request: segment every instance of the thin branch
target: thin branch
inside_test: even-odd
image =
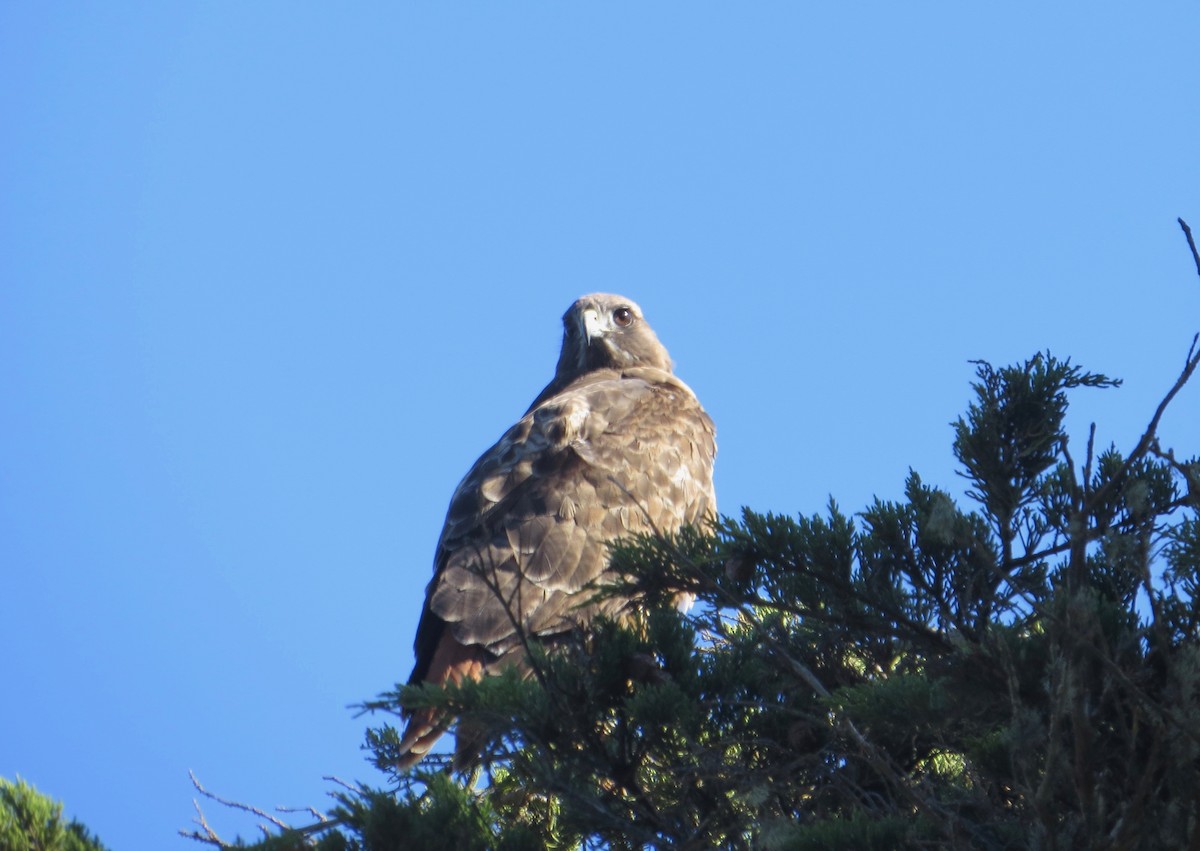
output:
[[[351,784],[334,775],[326,775],[321,779],[335,784],[355,795],[362,795],[363,791],[362,787]]]
[[[525,582],[524,573],[518,568],[517,580],[511,594],[506,597],[501,586],[498,562],[494,557],[489,557],[490,565],[490,574],[485,567],[481,559],[472,563],[469,569],[478,576],[501,604],[508,620],[525,654],[524,658],[535,678],[545,687],[547,683],[546,671],[537,661],[531,647],[531,641],[524,623],[521,622],[520,614],[523,610],[520,596]],[[482,551],[476,545],[476,553],[482,557]],[[516,612],[512,605],[516,599]]]
[[[225,799],[209,791],[203,787],[193,772],[189,770],[189,776],[196,790],[205,797],[230,808],[243,811],[264,819],[268,821],[278,828],[285,831],[293,829],[284,822],[268,813],[258,808],[238,802]]]
[[[197,813],[197,818],[193,821],[203,829],[203,834],[196,830],[188,831],[182,829],[178,831],[181,836],[199,841],[221,849],[229,847],[208,823],[198,800],[193,799],[193,804]]]
[[[1194,260],[1197,268],[1198,275],[1200,275],[1200,254],[1197,250],[1197,247],[1193,238],[1192,232],[1188,224],[1180,217],[1177,220],[1185,235]]]
[[[340,819],[331,819],[314,808],[277,808],[279,812],[291,813],[308,812],[318,819],[318,824],[298,828],[294,827],[265,811],[256,807],[223,798],[204,788],[193,772],[189,770],[189,776],[195,788],[203,797],[229,808],[249,813],[268,822],[280,831],[290,833],[299,833],[305,835],[325,830],[340,823]],[[204,832],[180,830],[180,835],[223,849],[233,847],[222,839],[208,823],[198,800],[193,800],[198,817],[194,821]],[[259,824],[259,828],[266,836],[270,836],[270,831],[265,824]]]
[[[311,815],[318,820],[316,827],[323,827],[326,823],[330,821],[326,815],[312,806],[294,807],[287,807],[281,806],[276,808],[278,812],[287,814],[302,813],[306,813]]]
[[[1083,491],[1086,496],[1089,492],[1091,487],[1094,456],[1094,450],[1096,430],[1096,425],[1093,421],[1090,425],[1087,446],[1084,473],[1084,478]]]

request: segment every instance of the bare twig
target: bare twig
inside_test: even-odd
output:
[[[1200,274],[1200,254],[1197,250],[1197,247],[1193,238],[1192,232],[1188,224],[1180,216],[1177,220],[1185,235],[1194,260],[1197,268],[1197,273]]]
[[[258,808],[238,802],[225,799],[209,791],[203,787],[193,772],[189,770],[189,776],[196,790],[203,796],[207,798],[230,808],[243,811],[264,819],[281,830],[292,830],[289,825],[272,815]]]
[[[179,829],[179,835],[193,839],[218,848],[225,848],[230,847],[219,836],[208,823],[198,800],[193,799],[193,803],[197,813],[197,818],[193,820],[205,832],[201,833],[195,830],[189,831]]]
[[[328,775],[321,778],[324,780],[335,784],[355,795],[360,795],[363,790],[359,787],[351,784],[336,776]]]
[[[283,832],[306,835],[320,832],[331,828],[341,823],[341,819],[332,819],[312,807],[293,808],[279,807],[276,811],[284,813],[311,813],[317,820],[317,824],[301,827],[293,827],[262,809],[223,798],[204,788],[193,772],[189,770],[189,776],[195,788],[203,797],[229,808],[249,813],[268,822],[273,826]],[[194,821],[202,830],[179,830],[180,835],[222,849],[234,847],[223,840],[208,823],[198,800],[193,800],[198,817]],[[257,825],[266,837],[272,833],[265,824]]]
[[[322,825],[329,820],[327,816],[312,806],[296,807],[287,807],[281,806],[276,808],[278,812],[287,814],[300,813],[306,813],[310,814],[317,819],[318,825]]]
[[[1090,425],[1087,446],[1084,473],[1083,492],[1085,496],[1089,493],[1091,487],[1094,456],[1094,449],[1096,430],[1096,425],[1093,421]]]

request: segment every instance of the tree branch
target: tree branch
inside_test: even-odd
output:
[[[1102,501],[1111,489],[1121,482],[1132,467],[1148,454],[1155,440],[1159,423],[1168,406],[1177,394],[1189,380],[1200,363],[1200,353],[1197,349],[1197,345],[1200,340],[1200,334],[1196,334],[1192,341],[1185,359],[1185,364],[1178,378],[1158,406],[1150,422],[1135,448],[1126,458],[1119,471],[1107,480],[1101,488],[1090,494],[1082,509],[1085,515],[1091,513]]]
[[[1188,224],[1180,217],[1177,220],[1185,235],[1194,260],[1197,268],[1198,275],[1200,275],[1200,253],[1198,253],[1196,244],[1193,238],[1192,232]]]
[[[319,820],[315,825],[298,828],[294,827],[265,811],[256,807],[225,799],[205,789],[193,772],[189,770],[189,776],[195,788],[203,797],[216,802],[226,807],[248,813],[265,820],[282,832],[307,835],[331,828],[340,823],[340,819],[331,819],[312,807],[300,808],[278,808],[279,813],[309,812]],[[194,821],[203,830],[179,830],[179,835],[222,849],[237,847],[222,840],[208,823],[198,800],[193,800],[198,817]],[[272,835],[266,825],[260,823],[259,827],[266,837]]]

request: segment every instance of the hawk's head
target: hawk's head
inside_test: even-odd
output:
[[[632,367],[652,367],[671,372],[672,364],[667,351],[645,320],[640,307],[632,300],[618,295],[598,293],[581,297],[564,314],[564,339],[555,377],[560,380],[601,368],[624,369]]]

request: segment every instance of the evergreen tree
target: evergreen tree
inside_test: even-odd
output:
[[[794,518],[748,511],[709,530],[631,540],[613,551],[620,586],[596,591],[641,594],[647,613],[635,623],[600,622],[552,655],[533,650],[531,677],[510,673],[446,688],[400,686],[364,707],[381,713],[430,704],[443,707],[486,742],[486,758],[473,777],[454,777],[436,756],[386,790],[347,790],[329,821],[304,831],[285,831],[260,847],[341,849],[734,848],[825,849],[1160,849],[1198,847],[1200,819],[1200,464],[1160,448],[1155,433],[1164,409],[1200,363],[1195,340],[1184,370],[1130,454],[1094,450],[1092,434],[1081,464],[1071,457],[1063,425],[1070,391],[1120,383],[1044,353],[1008,368],[978,362],[973,401],[954,427],[953,451],[969,484],[967,508],[910,472],[902,502],[877,501],[852,517],[831,503],[822,515]],[[367,733],[374,760],[385,772],[392,763],[398,733],[385,724]],[[668,605],[682,591],[696,596],[696,605],[685,615]]]
[[[5,851],[105,851],[104,846],[78,821],[64,822],[62,815],[63,805],[38,792],[35,788],[19,778],[14,782],[0,777],[0,850]]]

